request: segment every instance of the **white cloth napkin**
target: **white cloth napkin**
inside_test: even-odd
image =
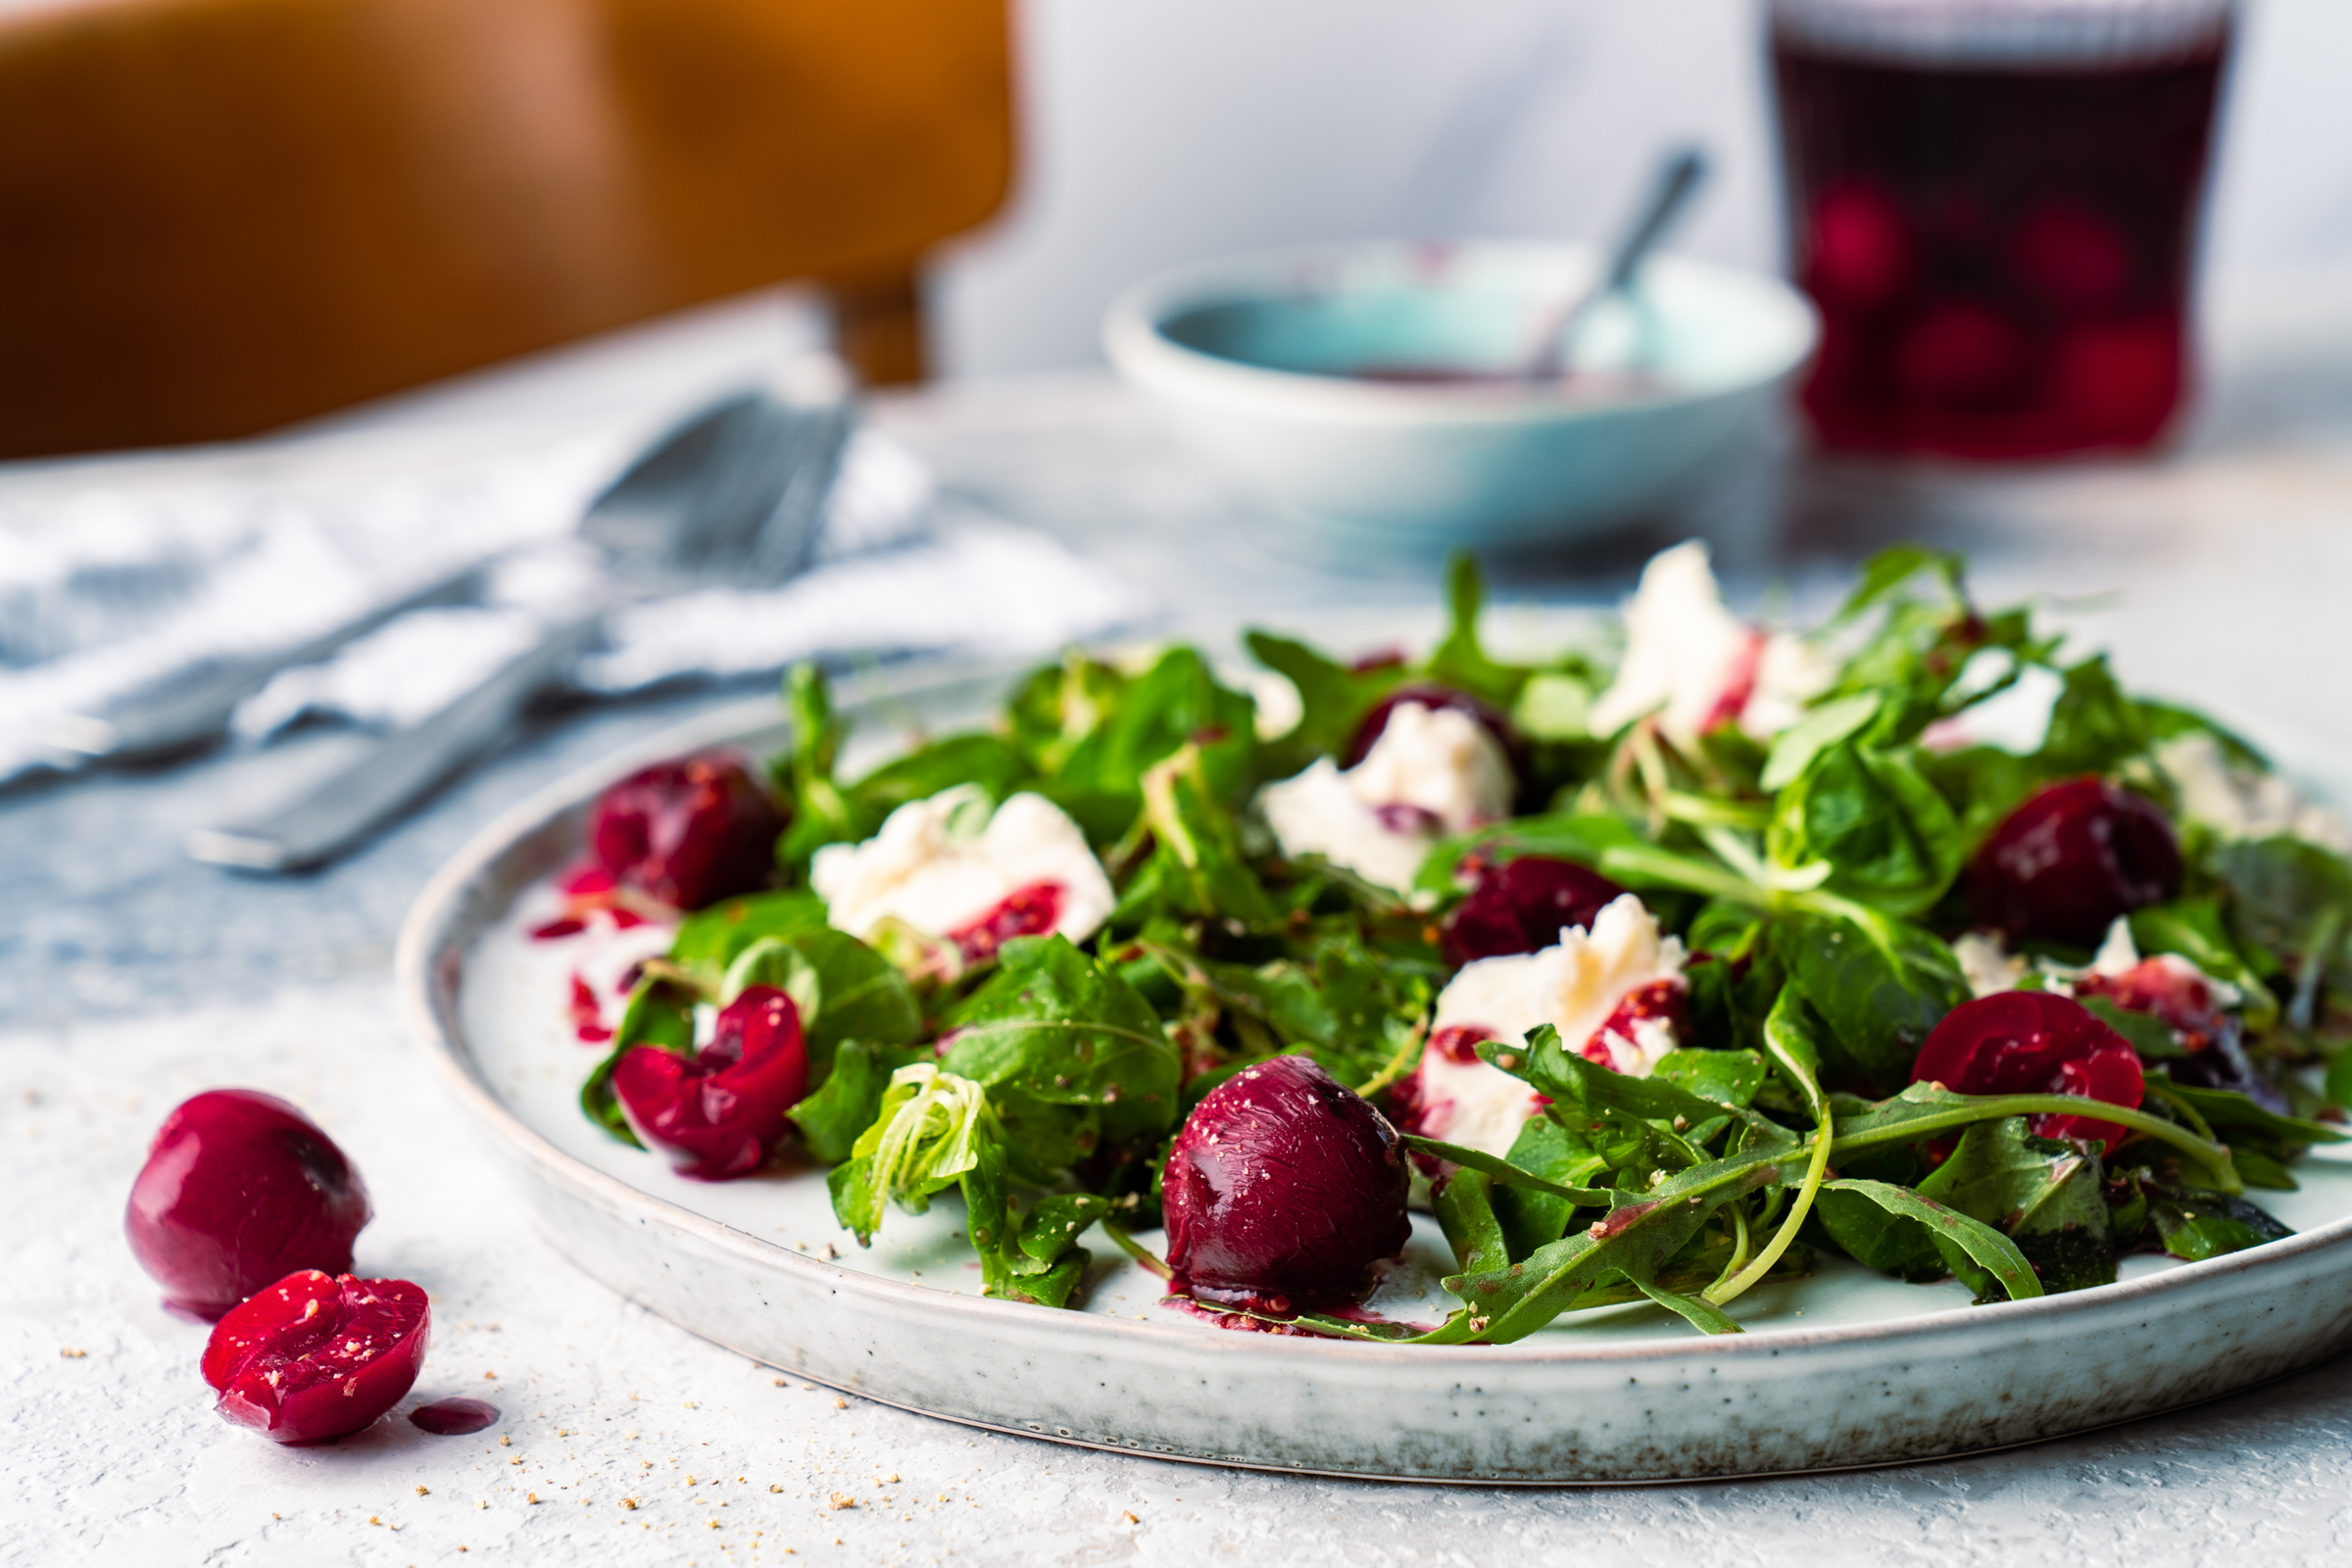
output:
[[[661,424],[642,419],[588,433],[500,443],[381,430],[312,439],[292,449],[75,465],[0,481],[0,778],[76,762],[53,744],[60,714],[90,711],[172,669],[219,653],[292,646],[501,553],[481,603],[412,610],[317,663],[284,670],[239,710],[234,731],[250,745],[306,716],[393,728],[417,721],[523,648],[575,604],[585,563],[562,544],[588,502]],[[848,446],[809,570],[774,591],[710,590],[633,607],[612,618],[609,643],[575,672],[580,690],[612,695],[679,679],[763,675],[801,658],[887,657],[911,653],[1040,653],[1146,612],[1144,595],[1049,538],[939,494],[923,465],[902,445],[866,427]]]

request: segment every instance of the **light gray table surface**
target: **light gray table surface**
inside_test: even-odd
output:
[[[346,736],[0,794],[0,1563],[426,1562],[903,1563],[1636,1564],[2318,1561],[2352,1556],[2352,1366],[2335,1364],[2195,1410],[2021,1450],[1887,1471],[1662,1488],[1510,1491],[1325,1482],[1152,1462],[971,1432],[784,1381],[610,1296],[540,1244],[402,1032],[391,999],[389,949],[407,905],[435,864],[524,791],[739,692],[691,692],[550,716],[361,857],[308,879],[230,877],[179,858],[185,830],[332,761]],[[2352,554],[2352,312],[2305,318],[2254,301],[2228,318],[2208,407],[2185,444],[2156,464],[2074,466],[2013,477],[1820,466],[1772,445],[1717,477],[1681,510],[1623,539],[1494,562],[1505,597],[1607,603],[1625,590],[1645,549],[1693,529],[1712,536],[1737,599],[1820,604],[1863,550],[1922,535],[1977,551],[1984,597],[2046,593],[2141,686],[2210,705],[2298,746],[2352,745],[2344,594]],[[482,1395],[505,1418],[476,1439],[427,1439],[397,1418],[333,1449],[280,1450],[220,1423],[194,1368],[203,1331],[166,1316],[121,1243],[120,1208],[156,1121],[195,1089],[233,1082],[285,1093],[323,1121],[367,1173],[379,1215],[360,1243],[360,1268],[420,1281],[435,1297],[436,1341],[416,1396]],[[1076,375],[890,399],[876,416],[930,458],[945,481],[1061,535],[1151,590],[1170,623],[1205,623],[1337,603],[1427,604],[1426,565],[1319,558],[1274,547],[1272,523],[1169,448],[1147,415],[1102,377]],[[536,396],[526,378],[484,404]]]

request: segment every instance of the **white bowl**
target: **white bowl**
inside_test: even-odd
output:
[[[1184,438],[1252,490],[1343,534],[1408,548],[1515,543],[1586,533],[1642,513],[1761,426],[1819,334],[1810,304],[1779,279],[1677,257],[1656,257],[1644,269],[1638,306],[1611,306],[1580,340],[1580,363],[1607,371],[1645,357],[1653,383],[1632,388],[1603,376],[1542,384],[1472,380],[1446,384],[1363,379],[1364,368],[1435,368],[1493,374],[1522,363],[1545,322],[1588,288],[1599,262],[1592,247],[1481,242],[1446,245],[1386,242],[1297,248],[1195,264],[1136,283],[1114,302],[1104,323],[1104,345],[1117,369],[1161,405]]]

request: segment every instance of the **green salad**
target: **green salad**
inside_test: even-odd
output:
[[[1118,660],[1075,651],[1018,680],[987,727],[930,738],[859,778],[839,769],[848,725],[815,669],[788,675],[791,750],[766,760],[705,755],[644,770],[605,792],[550,940],[650,919],[675,923],[667,953],[636,966],[580,1104],[600,1126],[704,1181],[819,1163],[839,1221],[860,1241],[953,1194],[989,1296],[1064,1308],[1088,1290],[1090,1231],[1166,1278],[1170,1298],[1231,1326],[1421,1343],[1507,1343],[1582,1309],[1648,1299],[1707,1333],[1739,1332],[1727,1308],[1759,1282],[1802,1276],[1827,1252],[1915,1282],[1956,1277],[1985,1302],[2107,1284],[2132,1251],[2209,1259],[2289,1234],[2261,1204],[2352,1100],[2352,835],[2229,729],[2189,709],[2127,694],[2102,655],[2073,653],[2026,608],[1981,609],[1953,555],[1908,546],[1876,557],[1838,612],[1806,631],[1753,626],[1726,609],[1699,544],[1654,558],[1611,635],[1513,662],[1482,643],[1477,571],[1450,567],[1447,631],[1428,653],[1349,658],[1251,631],[1247,670],[1181,645]],[[1455,1258],[1443,1323],[1389,1322],[1361,1305],[1407,1242],[1412,1206],[1432,1211]]]

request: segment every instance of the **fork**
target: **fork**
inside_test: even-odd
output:
[[[800,571],[808,560],[853,418],[845,391],[836,383],[815,399],[771,385],[749,389],[696,414],[659,442],[591,504],[576,533],[600,553],[608,569],[588,609],[558,623],[539,642],[420,723],[383,739],[353,763],[290,804],[246,819],[191,832],[185,848],[196,859],[251,871],[289,872],[325,864],[388,824],[510,732],[524,710],[602,640],[609,615],[627,606],[711,584],[772,587]]]

